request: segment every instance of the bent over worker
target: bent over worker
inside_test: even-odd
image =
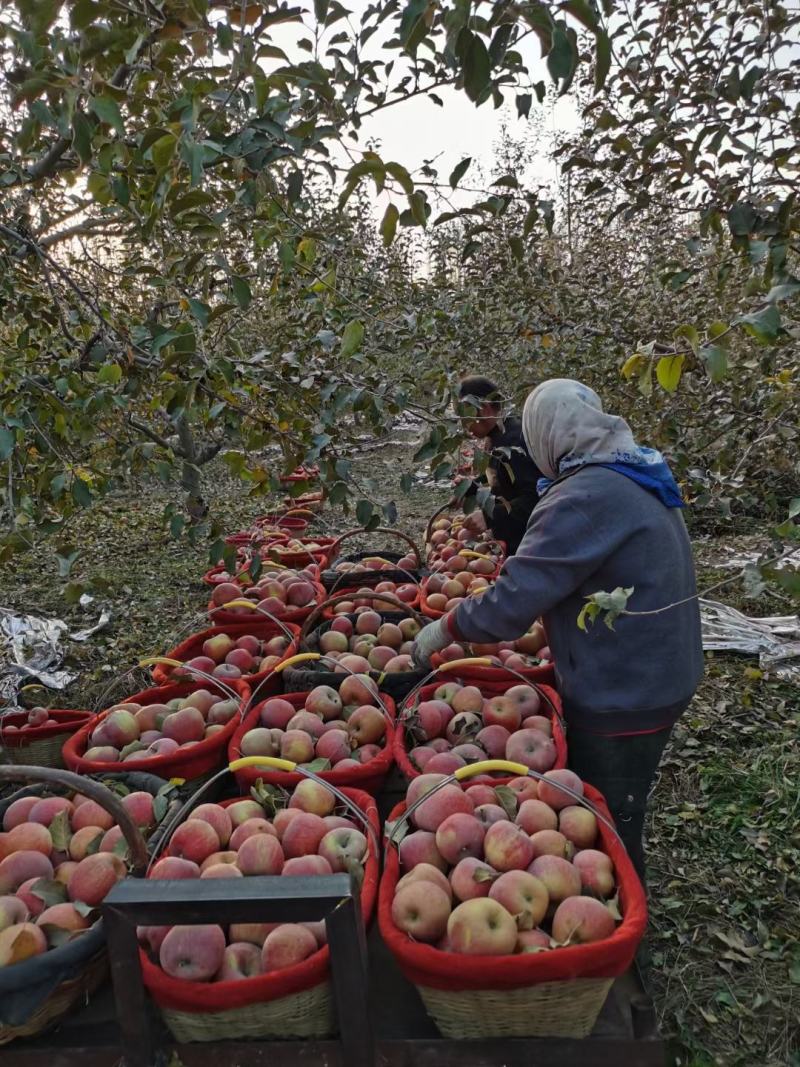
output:
[[[691,546],[681,512],[682,499],[669,467],[658,452],[637,445],[624,419],[604,413],[600,399],[589,387],[572,380],[554,378],[530,393],[523,411],[523,432],[531,455],[543,473],[541,495],[515,557],[508,558],[496,583],[482,595],[466,599],[445,617],[425,627],[418,635],[413,654],[417,664],[428,664],[431,654],[454,641],[489,643],[519,638],[540,615],[547,630],[567,724],[569,767],[603,793],[639,875],[644,877],[643,830],[647,797],[672,727],[687,707],[701,678],[703,667],[700,619]],[[610,629],[599,620],[584,633],[576,620],[591,593],[633,587],[626,609]]]

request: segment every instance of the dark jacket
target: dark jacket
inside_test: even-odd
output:
[[[496,474],[496,485],[494,494],[484,509],[488,524],[495,536],[507,544],[509,556],[516,552],[523,537],[532,511],[539,498],[536,486],[542,474],[529,456],[522,433],[521,420],[515,416],[509,416],[487,438],[490,458],[487,466]]]
[[[520,637],[540,614],[545,624],[568,721],[599,733],[616,734],[651,730],[671,725],[685,708],[702,676],[703,661],[700,620],[691,547],[681,511],[664,507],[657,497],[624,475],[598,466],[587,466],[552,486],[537,505],[517,554],[506,562],[497,583],[483,595],[465,600],[447,620],[454,636],[473,642],[487,643]],[[634,586],[626,609],[641,612],[687,601],[653,615],[617,617],[612,631],[600,618],[584,633],[576,620],[590,593]]]

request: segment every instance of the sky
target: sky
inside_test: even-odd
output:
[[[504,121],[514,138],[523,139],[531,134],[531,123],[517,116],[513,89],[507,92],[505,106],[497,111],[490,100],[477,109],[463,91],[449,86],[435,89],[445,107],[438,106],[422,95],[389,107],[366,119],[361,127],[359,147],[364,149],[371,138],[381,141],[380,153],[383,159],[400,161],[412,172],[426,160],[436,159],[436,169],[445,181],[457,163],[466,157],[483,164],[484,172],[490,172],[494,158],[493,147]],[[580,122],[573,97],[568,96],[552,103],[550,97],[541,106],[534,95],[531,116],[538,109],[544,113],[546,128],[574,131]],[[396,20],[389,19],[383,24],[388,32],[377,32],[369,42],[368,51],[372,58],[396,58],[390,84],[397,84],[408,69],[406,62],[397,51],[379,53],[381,44],[396,26]],[[284,24],[273,29],[272,42],[285,50],[291,60],[307,60],[309,55],[295,46],[299,36],[309,36],[296,24]],[[551,81],[534,36],[520,43],[519,49],[535,80],[541,79],[549,86]],[[525,177],[550,182],[556,178],[556,166],[541,153]],[[350,13],[350,26],[357,29],[363,12],[371,5],[369,0],[344,0]],[[345,22],[339,21],[324,34],[322,44],[334,34],[345,29]],[[314,13],[307,13],[304,21],[310,32],[315,24]],[[469,186],[469,171],[462,184]]]

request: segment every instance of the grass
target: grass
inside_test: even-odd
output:
[[[663,1031],[672,1043],[675,1063],[685,1067],[800,1067],[800,835],[799,745],[800,709],[796,687],[759,678],[752,660],[731,656],[714,656],[690,712],[678,726],[666,754],[652,802],[649,849],[654,991]],[[113,609],[112,626],[83,645],[71,644],[69,664],[80,677],[56,703],[97,708],[142,686],[148,676],[131,666],[145,655],[165,652],[183,634],[202,627],[207,591],[200,580],[207,565],[204,550],[166,536],[160,519],[172,493],[160,487],[135,486],[75,520],[69,536],[83,550],[69,580],[105,579],[107,588],[87,610],[65,605],[56,565],[47,547],[18,557],[0,570],[4,607],[65,618],[75,630],[95,620],[101,603]],[[366,455],[355,467],[360,484],[384,500],[397,485],[407,449],[396,442]],[[224,510],[228,529],[243,527],[270,503],[253,505],[216,465],[207,475],[208,494],[217,513]],[[407,497],[398,497],[400,527],[420,541],[427,517],[447,498],[444,489],[418,484]],[[732,540],[703,540],[699,547],[702,587],[721,577],[709,564],[735,545]],[[737,606],[767,615],[779,609],[737,601],[737,587],[731,585],[722,595]],[[353,519],[332,511],[325,518],[339,531],[354,525]]]

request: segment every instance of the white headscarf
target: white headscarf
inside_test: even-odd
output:
[[[641,463],[643,450],[637,446],[629,426],[623,418],[604,413],[601,400],[591,388],[577,381],[569,379],[551,379],[541,384],[529,394],[523,409],[522,425],[525,442],[534,461],[547,479],[554,479],[569,469],[587,464]]]

